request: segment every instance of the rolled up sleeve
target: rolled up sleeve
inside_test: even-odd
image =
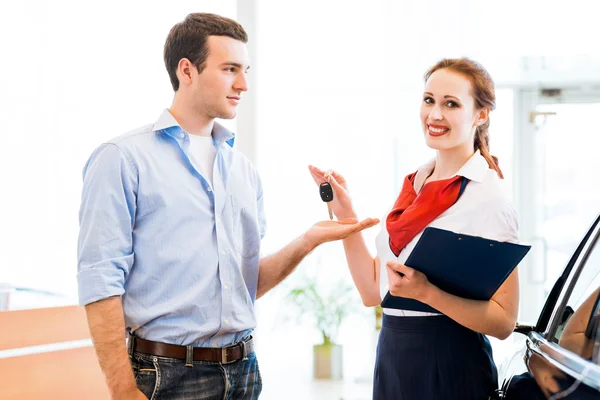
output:
[[[78,243],[78,288],[80,305],[84,305],[113,296],[121,296],[124,292],[125,282],[133,264],[134,258],[132,236],[136,210],[136,201],[138,178],[138,171],[122,150],[115,144],[104,144],[93,153],[84,168],[82,198],[79,215],[80,229]]]

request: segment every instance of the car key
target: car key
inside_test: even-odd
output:
[[[333,214],[331,204],[332,199],[333,201],[333,190],[330,183],[326,181],[326,182],[321,183],[319,188],[320,190],[320,195],[322,200],[327,204],[330,220],[333,220]]]

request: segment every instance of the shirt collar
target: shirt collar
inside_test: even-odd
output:
[[[462,166],[456,174],[462,176],[472,181],[482,183],[487,173],[490,168],[488,163],[482,155],[478,149],[473,156]]]
[[[180,127],[179,124],[169,111],[168,109],[164,109],[159,117],[153,126],[153,131],[158,131],[176,126],[176,127]]]
[[[489,165],[478,149],[471,157],[459,170],[456,175],[465,177],[471,181],[473,181],[481,183],[484,179],[490,166]],[[435,166],[436,159],[434,158],[420,167],[417,171],[414,182],[414,187],[419,188],[423,186],[423,182],[430,176]]]
[[[152,130],[155,131],[162,131],[178,140],[181,140],[180,133],[184,133],[184,137],[189,134],[181,128],[179,124],[168,109],[164,109],[160,116],[154,124]],[[235,140],[235,134],[215,121],[214,123],[212,133],[213,139],[216,145],[218,145],[225,140],[232,148]]]

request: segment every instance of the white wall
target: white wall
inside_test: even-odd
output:
[[[348,175],[360,215],[379,216],[392,201],[401,177],[430,154],[421,144],[416,115],[423,70],[442,56],[468,55],[482,60],[500,85],[537,85],[582,80],[599,83],[600,52],[594,41],[594,15],[589,10],[593,1],[571,1],[568,8],[561,3],[536,1],[491,3],[481,2],[318,1],[288,2],[257,0],[255,35],[251,40],[255,49],[255,100],[257,128],[250,140],[242,128],[240,142],[256,141],[256,161],[267,182],[271,234],[264,244],[273,250],[306,226],[309,216],[321,216],[323,206],[313,198],[314,187],[305,170],[307,162],[338,169]],[[104,140],[151,121],[170,103],[172,93],[162,61],[162,47],[169,28],[191,11],[210,11],[236,17],[237,1],[179,1],[168,5],[163,2],[121,1],[90,2],[33,0],[20,2],[3,2],[0,6],[0,35],[2,54],[0,81],[0,123],[5,134],[0,151],[0,179],[4,188],[0,203],[1,236],[0,280],[72,294],[75,290],[75,247],[82,166],[93,148]],[[492,139],[500,149],[502,139],[495,135]],[[275,164],[277,175],[265,170]],[[282,212],[287,208],[303,212]]]
[[[166,2],[126,1],[106,1],[98,2],[37,0],[2,2],[0,6],[0,35],[2,58],[0,77],[0,123],[3,133],[0,148],[0,178],[3,188],[0,198],[0,280],[11,284],[41,288],[67,294],[74,302],[76,291],[76,248],[82,167],[94,148],[104,141],[132,129],[154,121],[171,102],[172,90],[162,60],[162,48],[169,29],[191,11],[208,11],[236,17],[236,1],[215,0]]]

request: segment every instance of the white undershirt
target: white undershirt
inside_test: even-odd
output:
[[[510,200],[506,197],[503,182],[494,170],[490,169],[485,159],[477,151],[465,165],[456,174],[471,179],[458,201],[435,219],[428,226],[464,234],[483,237],[499,241],[518,243],[518,226],[516,213]],[[386,228],[386,216],[380,220],[382,228],[376,239],[377,256],[381,265],[380,286],[382,300],[389,289],[386,262],[390,261],[404,263],[414,248],[423,232],[418,233],[401,251],[397,258],[389,248],[389,235]],[[425,179],[429,176],[435,165],[435,159],[418,169],[414,182],[415,190],[419,191]],[[417,316],[440,315],[436,313],[427,313],[409,310],[386,309],[383,313],[396,316]]]
[[[207,179],[211,186],[213,186],[213,168],[216,155],[216,148],[215,148],[212,136],[205,136],[193,135],[189,134],[190,141],[190,145],[189,149],[195,161],[200,165],[203,175]]]

